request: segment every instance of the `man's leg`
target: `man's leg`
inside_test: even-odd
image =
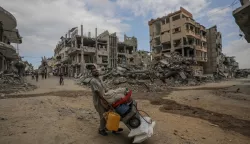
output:
[[[106,131],[106,121],[104,117],[103,116],[103,115],[106,111],[104,107],[100,105],[99,104],[96,108],[97,112],[99,113],[100,121],[99,130],[99,134],[104,135],[102,136],[107,136],[108,134]]]

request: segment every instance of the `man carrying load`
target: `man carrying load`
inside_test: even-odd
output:
[[[108,134],[106,130],[106,121],[103,115],[103,114],[109,110],[109,104],[105,101],[103,97],[105,92],[105,88],[103,83],[101,79],[99,77],[99,73],[95,66],[93,67],[91,72],[93,77],[90,81],[90,83],[93,95],[93,103],[96,110],[99,114],[100,118],[99,134],[104,135],[102,136],[107,136]],[[119,128],[118,131],[119,132],[123,131],[123,129],[121,128]],[[113,133],[115,133],[114,130]]]

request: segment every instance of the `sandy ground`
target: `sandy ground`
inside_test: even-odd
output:
[[[134,98],[138,101],[139,109],[146,111],[156,122],[155,133],[150,139],[144,142],[144,144],[235,144],[250,144],[250,101],[249,97],[250,93],[250,79],[248,80],[234,80],[220,83],[208,84],[196,87],[181,88],[162,93],[142,93],[134,94]],[[0,144],[84,144],[118,144],[129,144],[132,140],[127,137],[129,132],[124,125],[120,124],[125,130],[122,134],[116,135],[110,133],[108,137],[103,137],[97,134],[97,131],[99,119],[92,105],[92,97],[89,89],[77,86],[72,80],[65,80],[65,86],[58,86],[58,78],[50,78],[46,80],[41,80],[37,83],[33,81],[29,80],[32,83],[37,85],[39,88],[33,91],[14,96],[6,96],[0,100]],[[238,92],[235,91],[240,88]]]

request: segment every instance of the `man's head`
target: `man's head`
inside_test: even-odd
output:
[[[92,70],[92,74],[94,77],[98,77],[99,75],[99,74],[98,70],[94,67]]]

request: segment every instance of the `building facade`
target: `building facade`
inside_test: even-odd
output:
[[[0,8],[0,72],[8,70],[7,71],[11,69],[11,62],[19,59],[19,57],[16,51],[16,50],[11,44],[15,43],[17,44],[21,44],[22,42],[21,35],[20,37],[19,33],[17,28],[16,30],[17,24],[15,17],[9,12],[1,7]]]
[[[134,37],[130,37],[124,36],[124,41],[120,42],[116,33],[110,34],[107,30],[97,36],[97,28],[96,30],[96,34],[95,38],[91,38],[90,32],[88,36],[83,36],[83,26],[81,26],[81,35],[78,34],[78,28],[76,27],[68,31],[65,37],[61,37],[61,39],[57,45],[54,51],[54,56],[56,59],[56,72],[59,73],[63,72],[65,75],[77,77],[80,74],[86,73],[86,66],[96,64],[98,67],[113,68],[117,67],[118,65],[129,64],[133,64],[134,62],[133,56],[133,52],[137,51],[137,39]]]
[[[207,47],[206,32],[206,28],[202,25],[196,22],[193,18],[192,14],[183,8],[181,6],[180,10],[157,19],[151,19],[148,23],[149,27],[150,39],[150,46],[152,54],[152,59],[156,59],[163,54],[173,52],[177,52],[187,59],[193,59],[197,61],[197,66],[195,66],[196,71],[200,71],[200,73],[204,73],[203,72],[204,63],[207,62]]]
[[[250,22],[250,0],[240,0],[242,6],[233,11],[233,15],[237,24],[241,30],[243,32],[248,43],[250,43],[250,26],[249,28]]]
[[[205,63],[204,72],[206,74],[211,74],[215,73],[222,72],[224,71],[223,66],[224,59],[222,51],[222,37],[221,33],[217,31],[217,26],[214,26],[208,29],[207,30],[207,54],[208,60],[207,58],[207,63]]]

